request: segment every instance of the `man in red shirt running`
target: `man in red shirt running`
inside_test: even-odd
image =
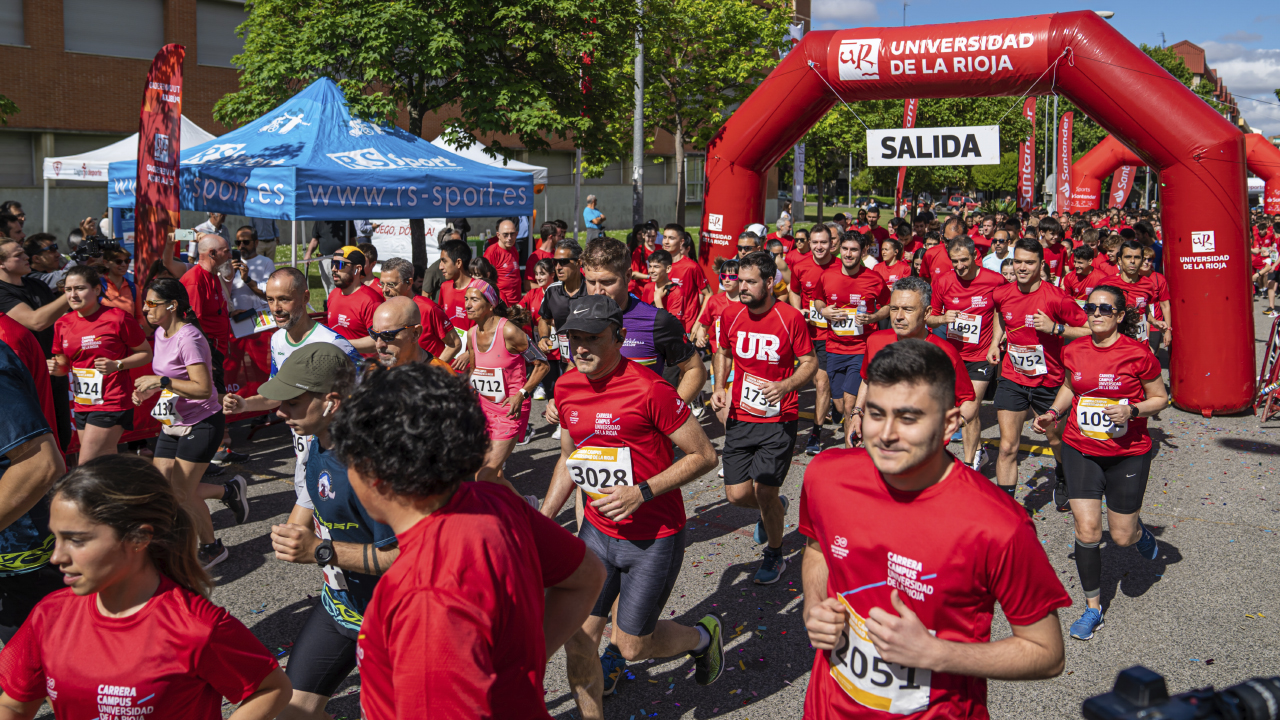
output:
[[[384,300],[383,296],[359,281],[363,268],[369,263],[364,253],[354,246],[345,246],[333,254],[332,272],[335,288],[327,299],[327,325],[350,342],[354,348],[371,359],[375,355],[374,342],[368,333],[374,312]]]
[[[1000,445],[996,470],[997,484],[1013,498],[1019,477],[1017,456],[1022,429],[1029,409],[1036,415],[1044,413],[1052,405],[1063,382],[1062,353],[1063,342],[1088,335],[1087,319],[1082,309],[1056,287],[1041,280],[1044,252],[1039,242],[1025,238],[1015,243],[1013,264],[1016,280],[996,290],[994,294],[997,321],[987,360],[993,364],[1001,362],[1001,346],[1007,344],[995,400],[1000,431]],[[1046,434],[1055,458],[1057,483],[1054,493],[1055,506],[1063,513],[1068,508],[1065,479],[1061,462],[1061,424],[1048,426]]]
[[[670,311],[678,318],[692,318],[685,324],[686,332],[691,329],[704,300],[710,293],[706,276],[700,265],[685,255],[683,226],[672,223],[664,227],[662,246],[671,256],[672,262],[670,273],[671,280],[681,287],[682,293],[680,312]]]
[[[803,562],[805,625],[816,652],[805,702],[805,717],[811,720],[877,720],[893,714],[923,720],[958,717],[986,718],[987,679],[1024,680],[1052,678],[1064,669],[1064,647],[1057,611],[1071,602],[1048,559],[1028,515],[978,474],[944,451],[947,440],[960,426],[960,410],[955,407],[953,367],[944,350],[920,340],[906,339],[884,347],[870,363],[863,433],[867,449],[835,449],[818,456],[807,468],[800,508],[799,531],[809,539]],[[1012,630],[1011,636],[991,643],[991,622],[997,601]]]
[[[439,291],[440,305],[445,312],[447,318],[459,337],[462,346],[453,359],[453,368],[461,373],[469,366],[470,350],[466,345],[466,331],[475,324],[467,315],[464,298],[466,290],[479,282],[471,277],[467,270],[472,257],[472,249],[468,243],[459,239],[447,241],[441,248],[439,266],[445,280]]]
[[[967,230],[965,223],[959,216],[951,216],[945,222],[943,228],[943,242],[927,250],[923,258],[919,276],[932,283],[937,277],[950,271],[949,248],[951,241],[966,234]]]
[[[542,693],[545,662],[582,625],[605,579],[601,565],[580,540],[533,510],[524,500],[495,483],[469,482],[480,468],[487,443],[484,415],[465,379],[429,365],[414,363],[367,374],[335,419],[330,430],[336,452],[347,460],[347,480],[370,518],[393,528],[401,555],[381,577],[365,610],[357,641],[364,718],[451,717],[492,717],[549,718]],[[431,637],[433,651],[425,651],[422,638]]]
[[[1096,286],[1103,284],[1108,274],[1093,266],[1093,260],[1097,254],[1094,249],[1086,245],[1082,245],[1071,250],[1072,271],[1064,274],[1060,288],[1078,304],[1083,304]]]
[[[774,584],[786,569],[782,548],[784,520],[789,501],[778,493],[787,477],[796,440],[798,416],[797,391],[808,383],[817,371],[817,361],[803,316],[794,307],[777,301],[772,292],[777,269],[769,253],[755,252],[738,260],[739,304],[723,313],[714,364],[715,388],[712,399],[713,410],[729,409],[724,445],[724,476],[726,497],[733,505],[760,510],[753,540],[765,544],[764,558],[754,577],[755,584]],[[734,377],[731,391],[727,381],[732,367]]]
[[[794,246],[795,242],[794,238],[791,234],[791,219],[783,217],[779,219],[776,225],[777,229],[776,231],[767,235],[765,240],[778,240],[782,243],[784,252],[790,252]]]
[[[483,256],[493,265],[497,272],[497,289],[501,300],[509,306],[517,305],[524,293],[519,264],[519,255],[516,246],[517,224],[515,220],[507,218],[500,221],[497,230],[497,242],[487,248]]]
[[[1041,220],[1038,226],[1040,233],[1040,241],[1044,249],[1044,262],[1051,278],[1060,278],[1066,271],[1066,266],[1070,259],[1071,247],[1061,242],[1063,237],[1063,229],[1058,220],[1050,217]]]
[[[1148,342],[1152,326],[1163,332],[1162,347],[1167,347],[1171,339],[1171,333],[1167,332],[1169,326],[1165,320],[1154,318],[1154,311],[1159,302],[1163,311],[1168,311],[1168,301],[1160,303],[1160,291],[1152,277],[1142,275],[1141,268],[1143,261],[1143,246],[1135,240],[1125,240],[1121,246],[1119,253],[1118,272],[1110,277],[1106,283],[1120,288],[1126,296],[1126,303],[1134,314],[1139,318],[1136,340],[1143,343]]]
[[[826,318],[814,308],[821,297],[820,278],[826,270],[837,265],[831,251],[831,231],[826,225],[817,224],[808,232],[809,252],[790,265],[790,277],[788,281],[788,301],[807,320],[809,336],[815,352],[817,367],[813,380],[815,391],[815,412],[812,430],[806,444],[806,454],[815,455],[821,451],[821,431],[826,419],[832,395],[829,376],[826,368],[828,359],[826,345],[828,334],[828,324]]]
[[[607,579],[587,619],[566,643],[566,666],[571,689],[584,720],[603,720],[602,695],[614,692],[626,662],[691,654],[695,661],[695,680],[703,686],[715,681],[723,669],[723,642],[719,617],[710,613],[692,628],[661,617],[683,563],[686,540],[684,499],[679,489],[715,466],[715,450],[686,404],[663,378],[621,354],[627,335],[622,311],[609,295],[597,294],[576,298],[563,328],[575,367],[557,381],[556,400],[562,432],[561,451],[541,513],[550,519],[557,515],[575,486],[590,497],[578,537],[605,565]],[[596,652],[612,615],[611,645],[600,658]],[[677,461],[672,446],[685,453]]]
[[[1002,275],[978,264],[972,239],[961,237],[952,242],[950,256],[954,272],[941,274],[934,278],[929,327],[946,326],[946,338],[964,361],[964,372],[971,382],[976,399],[972,408],[963,408],[966,421],[962,429],[965,463],[977,471],[986,464],[987,454],[981,443],[981,422],[977,411],[989,385],[996,376],[997,365],[987,360],[995,323],[994,291],[1007,284]]]

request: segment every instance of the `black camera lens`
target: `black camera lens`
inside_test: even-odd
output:
[[[1277,720],[1280,716],[1280,677],[1262,678],[1252,679],[1222,690],[1220,694],[1221,702],[1225,705],[1231,706],[1235,711],[1235,716],[1245,720]]]

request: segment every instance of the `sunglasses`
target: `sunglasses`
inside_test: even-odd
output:
[[[153,309],[160,306],[170,304],[168,303],[174,302],[168,300],[156,302],[157,301],[144,300],[144,303],[147,308]]]
[[[737,248],[739,252],[746,251],[753,251],[757,248],[753,245],[738,245]]]
[[[125,256],[127,257],[122,257],[105,260],[110,263],[126,264],[133,258]]]
[[[356,265],[352,262],[347,260],[337,259],[332,260],[332,267],[336,269],[343,270]]]
[[[379,340],[388,343],[394,342],[401,331],[405,330],[407,326],[396,329],[379,332],[375,331],[369,331],[369,336],[376,341]]]
[[[234,243],[238,246],[248,245],[252,244],[257,241],[251,239],[245,240],[241,240],[237,239]]]
[[[730,282],[738,280],[738,274],[726,274],[722,273],[718,275],[721,282]]]
[[[571,258],[558,258],[554,260],[555,265],[559,267],[565,267],[573,263],[577,262],[577,259]]]
[[[1104,317],[1113,315],[1117,309],[1110,304],[1104,303],[1100,304],[1090,303],[1085,303],[1082,308],[1087,315],[1099,314]]]

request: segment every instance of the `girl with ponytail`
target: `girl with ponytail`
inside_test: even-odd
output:
[[[241,706],[230,716],[234,720],[267,720],[283,710],[292,693],[288,679],[272,656],[242,623],[207,599],[212,583],[196,556],[196,529],[164,477],[146,460],[132,455],[106,455],[83,464],[56,482],[51,492],[50,527],[57,541],[50,562],[63,573],[66,589],[52,593],[39,604],[0,655],[0,718],[33,718],[47,697],[58,717],[96,717],[101,703],[116,699],[140,715],[220,720],[223,698]]]

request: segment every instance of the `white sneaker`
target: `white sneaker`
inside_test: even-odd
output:
[[[552,435],[552,439],[556,440],[560,440],[561,438],[562,429],[561,426],[557,425]]]
[[[724,477],[724,468],[722,463],[719,468],[718,475],[719,478],[723,479]]]
[[[689,406],[694,417],[700,420],[706,415],[706,407],[699,401],[694,402]]]
[[[985,465],[988,459],[988,455],[985,447],[980,445],[975,454],[974,460],[971,466],[973,470],[978,471]]]
[[[535,389],[532,400],[546,400],[546,394],[545,390],[542,385],[538,385]]]
[[[518,447],[526,445],[531,441],[533,430],[532,423],[528,423],[522,439],[516,443]]]

